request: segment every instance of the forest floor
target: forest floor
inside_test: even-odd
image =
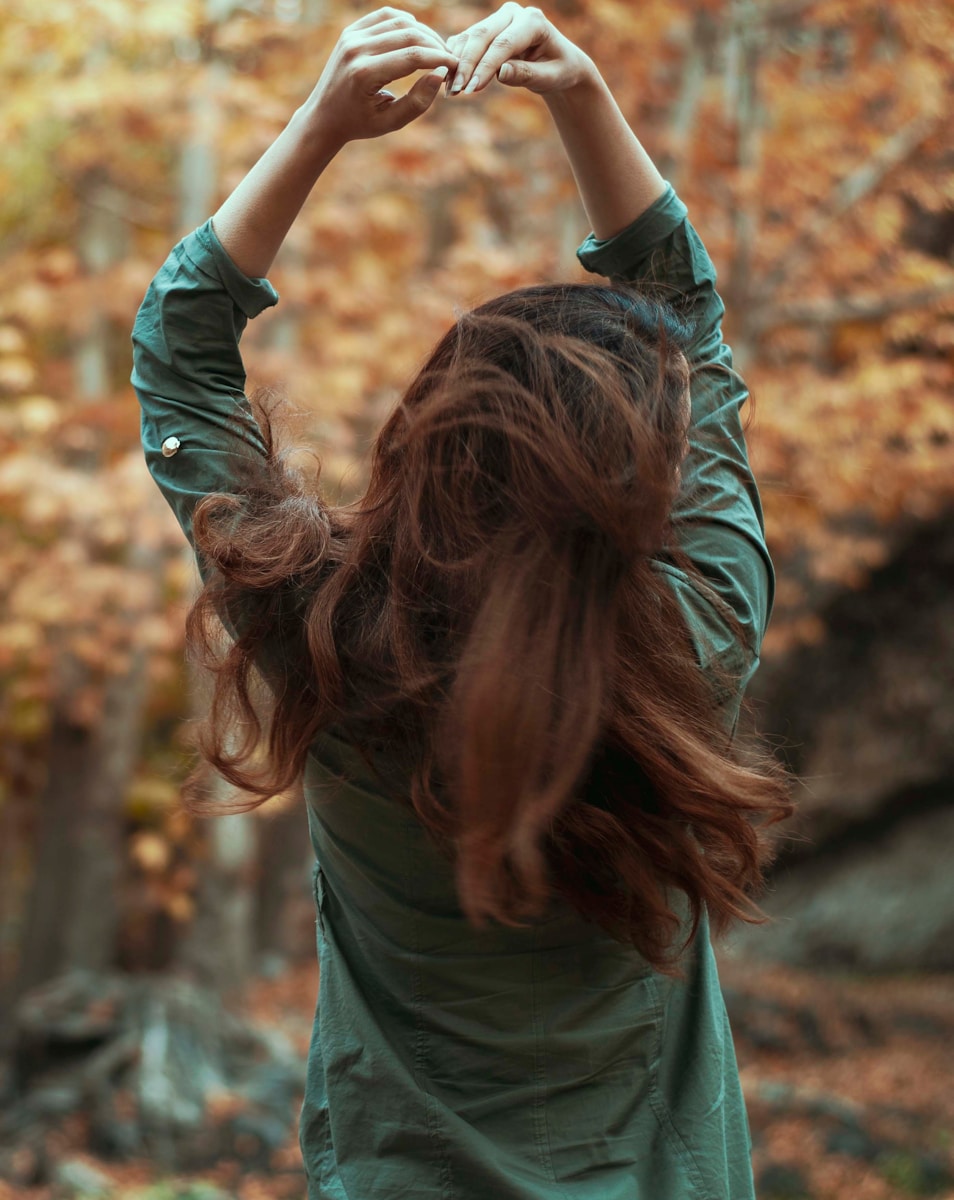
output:
[[[771,967],[722,955],[720,969],[733,1028],[754,1143],[754,1162],[759,1200],[902,1200],[923,1195],[954,1200],[954,976],[866,977]],[[84,1153],[84,1120],[80,1114],[50,1134],[50,1158],[67,1165],[57,1186],[15,1189],[0,1182],[0,1200],[94,1200],[303,1200],[305,1190],[297,1137],[297,1111],[292,1111],[285,1145],[271,1155],[268,1172],[251,1173],[237,1162],[225,1162],[196,1176],[159,1176],[147,1162],[108,1163]],[[291,968],[276,979],[255,981],[242,999],[241,1014],[276,1027],[306,1055],[318,983],[314,965]]]
[[[954,975],[875,977],[771,967],[722,957],[720,971],[732,1023],[754,1144],[753,1157],[759,1200],[902,1200],[915,1195],[954,1200]]]

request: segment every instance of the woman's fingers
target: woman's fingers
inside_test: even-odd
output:
[[[345,61],[349,63],[353,77],[365,93],[373,94],[389,83],[420,70],[441,67],[452,68],[457,66],[457,58],[448,48],[443,38],[410,14],[391,8],[383,8],[354,23],[341,38]]]
[[[557,90],[563,75],[563,69],[560,63],[546,61],[538,62],[517,60],[502,64],[497,73],[497,78],[501,84],[511,87],[520,87],[533,92],[545,92]]]
[[[549,36],[550,26],[543,14],[537,9],[526,9],[491,41],[475,67],[469,83],[463,90],[468,93],[473,93],[488,85],[496,76],[503,64],[514,59],[520,60],[532,48],[536,53],[544,46]]]
[[[456,68],[457,58],[440,35],[408,13],[387,6],[365,16],[343,30],[307,102],[329,144],[343,145],[350,141],[375,137],[400,127],[430,107],[448,71]],[[391,83],[420,71],[428,73],[400,99],[387,89]]]
[[[449,70],[445,67],[441,67],[418,80],[403,97],[391,101],[386,108],[388,131],[393,131],[401,128],[417,118],[429,109],[438,95]]]
[[[497,13],[449,40],[448,45],[459,57],[459,64],[448,90],[451,95],[476,93],[487,87],[496,78],[509,87],[521,87],[542,94],[568,90],[595,71],[591,60],[556,28],[537,7],[525,7],[510,0]]]
[[[393,28],[385,28],[383,32],[369,31],[360,41],[355,43],[359,53],[375,55],[403,48],[409,48],[416,45],[427,45],[450,53],[445,42],[437,33],[422,25],[418,25],[414,27],[404,26]]]
[[[415,44],[390,51],[364,57],[354,65],[354,77],[363,91],[370,93],[377,92],[387,84],[420,70],[442,67],[453,68],[457,62],[456,56],[447,50],[436,46]]]
[[[353,22],[348,28],[352,30],[363,30],[387,22],[397,23],[401,22],[405,24],[416,23],[416,18],[411,14],[397,8],[385,6]]]
[[[428,43],[446,49],[448,44],[436,31],[416,19],[413,15],[391,8],[384,8],[354,23],[342,32],[340,43],[348,57],[356,57],[361,54],[380,52],[418,44]]]
[[[449,94],[457,95],[471,83],[477,66],[486,52],[489,45],[505,31],[512,23],[516,14],[522,11],[519,5],[512,3],[506,3],[495,13],[454,37],[454,49],[459,59],[456,73],[448,88]]]

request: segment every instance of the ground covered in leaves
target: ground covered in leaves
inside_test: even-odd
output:
[[[954,1199],[954,976],[871,978],[760,966],[736,957],[722,956],[722,976],[751,1120],[758,1200],[902,1200],[918,1195]],[[226,1161],[196,1177],[159,1177],[149,1162],[108,1163],[85,1154],[84,1117],[71,1116],[48,1139],[47,1154],[55,1183],[31,1189],[0,1183],[0,1200],[94,1200],[303,1200],[304,1186],[296,1130],[297,1111],[288,1112],[288,1138],[256,1171],[238,1160]],[[242,1001],[243,1015],[276,1027],[305,1055],[310,1034],[317,980],[310,964],[254,984]]]
[[[790,969],[758,967],[741,960],[723,959],[721,973],[733,1027],[754,1142],[754,1160],[759,1200],[895,1200],[912,1196],[954,1198],[954,976],[870,978],[847,974],[823,975]]]

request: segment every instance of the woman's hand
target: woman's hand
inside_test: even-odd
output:
[[[440,37],[409,14],[393,8],[383,8],[353,23],[343,31],[311,95],[214,216],[213,227],[221,243],[241,271],[252,277],[264,276],[317,179],[342,147],[349,141],[374,137],[399,129],[425,112],[435,99],[448,69],[456,68],[458,58]],[[385,85],[423,69],[428,71],[401,99],[388,92]]]
[[[457,71],[448,85],[449,95],[482,91],[495,77],[506,86],[522,87],[542,95],[566,91],[581,83],[591,81],[598,76],[592,61],[554,26],[538,8],[507,2],[498,11],[459,34],[448,39],[447,46],[459,56]]]
[[[345,27],[312,93],[303,108],[310,122],[320,129],[324,141],[340,147],[350,141],[376,137],[401,128],[424,113],[435,99],[446,74],[457,66],[458,59],[441,37],[412,15],[387,6]],[[388,84],[425,68],[430,73],[417,81],[403,97],[397,98],[386,89]]]

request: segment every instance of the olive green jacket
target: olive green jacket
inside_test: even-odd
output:
[[[707,921],[686,956],[681,982],[658,974],[637,954],[559,905],[531,927],[473,930],[459,910],[451,871],[409,810],[388,799],[354,750],[327,735],[316,742],[305,779],[309,824],[316,860],[314,876],[320,987],[299,1131],[311,1200],[747,1200],[753,1196],[749,1131]],[[731,727],[754,667],[771,603],[772,579],[757,491],[748,464],[739,416],[747,394],[721,338],[722,307],[709,258],[671,189],[627,229],[605,243],[588,238],[579,253],[585,267],[619,280],[662,288],[693,322],[692,436],[674,521],[679,541],[699,573],[692,577],[660,561],[680,601],[702,669],[721,681],[716,699]],[[148,467],[190,537],[192,508],[205,493],[228,490],[265,447],[247,401],[238,341],[247,320],[278,299],[268,281],[247,279],[231,262],[208,223],[176,246],[150,287],[136,322],[134,383],[142,406],[142,433]]]

